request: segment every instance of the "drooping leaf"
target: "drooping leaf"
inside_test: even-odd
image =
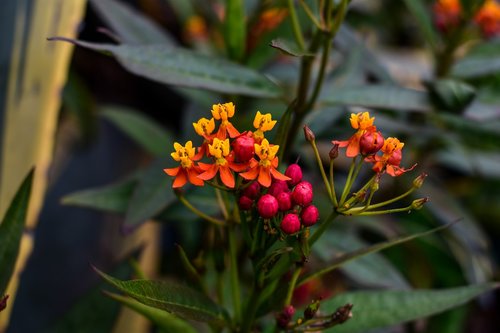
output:
[[[500,44],[497,40],[496,42],[491,42],[479,44],[472,48],[466,56],[456,62],[452,68],[452,76],[464,79],[473,79],[493,75],[500,72]]]
[[[145,149],[154,155],[165,155],[167,147],[171,144],[172,140],[171,136],[168,132],[155,122],[139,112],[125,108],[108,106],[102,108],[101,113],[105,118],[109,120]]]
[[[120,182],[102,187],[78,191],[70,194],[62,198],[61,203],[68,205],[72,205],[95,209],[119,213],[124,213],[127,209],[128,203],[131,197],[137,181],[135,178],[130,178]]]
[[[279,38],[277,39],[273,39],[271,42],[270,46],[280,51],[285,54],[296,57],[310,56],[314,56],[314,54],[308,53],[301,50],[298,47],[295,43],[283,38]]]
[[[264,97],[279,97],[282,93],[278,87],[258,72],[229,61],[196,53],[186,49],[164,45],[123,45],[100,44],[74,40],[61,37],[56,37],[48,40],[66,41],[92,50],[110,53],[130,72],[162,83],[180,86],[198,88],[229,94],[237,94]]]
[[[429,9],[425,7],[425,2],[422,0],[404,0],[405,3],[413,17],[416,21],[424,38],[431,48],[435,48],[438,40],[438,36],[434,28],[433,22],[431,21],[431,17],[429,14]]]
[[[153,21],[136,10],[121,2],[114,0],[90,0],[93,7],[104,20],[118,35],[122,42],[129,44],[158,44],[175,45],[173,38],[168,35],[162,28]]]
[[[353,318],[341,325],[336,326],[325,331],[339,333],[360,333],[376,328],[380,328],[403,323],[440,313],[463,304],[486,292],[498,287],[496,284],[480,284],[469,286],[439,290],[390,291],[364,291],[347,293],[339,295],[322,303],[321,308],[323,313],[332,313],[339,307],[347,303],[353,304]]]
[[[14,269],[18,254],[29,202],[31,192],[31,188],[34,174],[33,168],[24,179],[6,212],[0,225],[0,297],[4,295]]]
[[[165,162],[163,158],[159,158],[151,163],[142,174],[138,181],[137,186],[135,187],[126,212],[124,230],[129,231],[159,213],[175,199],[174,193],[171,187],[171,178],[163,172]]]
[[[121,291],[143,304],[172,313],[182,318],[197,321],[217,323],[223,323],[228,320],[226,311],[206,296],[185,286],[171,282],[144,280],[135,280],[123,281],[112,277],[96,269],[97,273],[109,283]]]
[[[426,112],[432,109],[426,92],[389,85],[364,85],[366,86],[346,87],[336,87],[323,92],[320,101],[326,104],[337,105],[352,105],[393,110],[408,111],[415,111]]]
[[[119,302],[147,318],[165,333],[176,333],[180,332],[191,333],[196,333],[195,329],[185,321],[167,312],[141,303],[132,298],[127,297],[113,293],[105,292],[106,295],[112,299]]]

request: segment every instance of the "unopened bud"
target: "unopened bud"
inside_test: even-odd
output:
[[[7,295],[3,296],[0,300],[0,312],[6,308],[7,306],[7,301],[9,297],[9,295]]]
[[[382,147],[384,143],[384,139],[381,133],[377,131],[366,131],[361,137],[359,142],[360,150],[363,155],[371,155],[377,153]]]
[[[279,210],[282,211],[287,211],[291,209],[292,207],[292,201],[290,192],[280,192],[276,198],[278,202]]]
[[[423,198],[417,199],[412,202],[411,208],[414,210],[418,210],[422,208],[425,203],[429,201],[429,199],[430,198],[427,197]]]
[[[256,181],[254,181],[244,189],[243,194],[243,195],[248,197],[252,199],[256,199],[260,194],[260,190],[261,190],[260,184]]]
[[[309,182],[303,181],[298,184],[297,184],[293,190],[292,195],[292,199],[294,203],[303,207],[305,207],[312,203],[313,197],[313,191],[312,186]]]
[[[333,160],[337,158],[339,153],[339,146],[338,144],[334,144],[332,148],[329,153],[329,156],[331,160]]]
[[[274,180],[269,189],[267,193],[277,198],[280,193],[285,192],[289,192],[289,190],[288,185],[286,181],[278,180]]]
[[[319,211],[317,207],[313,205],[309,205],[302,210],[301,215],[301,220],[304,226],[309,227],[315,225],[319,218]]]
[[[286,215],[285,216],[282,221],[280,226],[283,232],[290,235],[295,233],[299,231],[300,229],[300,222],[299,218],[297,214],[290,213]]]
[[[319,309],[320,305],[320,301],[318,300],[314,300],[304,311],[304,318],[307,320],[312,319],[316,314]]]
[[[348,320],[348,319],[352,318],[352,311],[353,305],[348,303],[343,306],[340,307],[333,313],[331,317],[331,321],[341,324]]]
[[[310,142],[314,141],[315,140],[315,136],[311,129],[306,125],[304,125],[304,131],[305,139]]]
[[[413,187],[418,189],[419,188],[422,186],[424,181],[427,176],[427,174],[425,173],[423,173],[418,176],[418,177],[414,179],[413,183]]]
[[[289,306],[285,306],[281,313],[279,313],[276,317],[277,325],[281,328],[285,329],[290,321],[291,321],[295,313],[295,308],[291,305],[287,305]]]
[[[290,186],[292,187],[299,183],[302,179],[303,175],[301,167],[297,164],[293,164],[289,165],[284,174],[290,178],[291,179],[287,181]]]
[[[236,160],[243,163],[248,162],[254,155],[254,147],[255,141],[253,137],[247,134],[248,135],[242,135],[238,137],[233,141],[232,145]]]
[[[261,217],[268,219],[274,217],[278,211],[278,203],[275,197],[269,194],[267,194],[262,196],[259,200],[257,204],[257,209]]]
[[[251,209],[253,205],[253,200],[250,198],[244,195],[239,198],[238,203],[239,208],[244,211],[247,211]]]

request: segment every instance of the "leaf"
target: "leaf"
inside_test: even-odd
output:
[[[124,43],[131,44],[158,44],[175,45],[174,39],[168,35],[164,30],[153,21],[136,10],[121,2],[113,0],[90,0],[93,7],[106,23],[110,25]]]
[[[438,36],[434,28],[433,22],[431,20],[431,15],[429,15],[429,11],[426,7],[423,0],[404,0],[405,3],[413,17],[416,21],[421,31],[423,36],[432,49],[435,49],[438,41]]]
[[[164,45],[148,45],[142,46],[121,44],[123,45],[99,44],[69,39],[61,37],[55,37],[48,40],[66,41],[82,47],[113,54],[122,65],[130,72],[162,83],[180,86],[198,88],[229,94],[237,94],[264,97],[280,97],[281,90],[264,76],[253,70],[229,61],[196,53],[186,49]]]
[[[142,174],[138,181],[128,205],[125,218],[124,227],[125,233],[135,228],[140,224],[151,218],[159,213],[171,203],[176,198],[171,187],[171,178],[163,172],[165,162],[163,158],[159,158],[152,163]]]
[[[114,293],[106,292],[104,293],[112,299],[119,302],[147,318],[165,333],[175,333],[179,332],[192,333],[196,333],[196,331],[193,327],[183,320],[169,313],[159,309],[145,305],[131,298],[125,297]]]
[[[473,79],[493,75],[500,72],[500,49],[496,43],[491,47],[482,47],[472,51],[468,55],[456,62],[452,68],[452,76],[464,79]]]
[[[172,141],[171,134],[164,129],[155,122],[139,112],[125,108],[108,106],[102,108],[101,114],[109,120],[129,136],[136,142],[153,155],[163,155],[166,153],[166,149]]]
[[[246,24],[244,6],[244,0],[227,0],[226,5],[225,24],[224,29],[226,46],[230,59],[239,60],[243,57],[245,51],[246,37]]]
[[[350,261],[354,260],[358,258],[371,253],[375,253],[393,246],[407,242],[417,238],[422,237],[445,229],[455,223],[451,223],[423,232],[401,237],[384,242],[382,242],[366,247],[353,251],[340,255],[336,258],[330,262],[328,266],[320,270],[310,274],[306,276],[301,279],[298,285],[304,284],[305,282],[334,270]]]
[[[457,113],[462,112],[472,101],[475,98],[476,94],[475,88],[465,82],[449,79],[444,79],[431,82],[427,86],[429,90],[431,98],[436,106],[439,108]]]
[[[0,296],[4,295],[15,267],[20,245],[22,235],[26,219],[26,215],[30,198],[34,172],[32,168],[18,189],[0,225]]]
[[[468,19],[472,17],[482,6],[485,2],[487,0],[460,0],[460,5],[466,15],[466,19]]]
[[[144,280],[136,280],[122,281],[112,277],[94,268],[101,277],[116,288],[143,304],[175,314],[182,318],[191,320],[221,324],[227,321],[227,314],[224,309],[219,306],[206,296],[185,286],[179,285],[171,282]]]
[[[123,213],[127,210],[128,203],[132,194],[137,181],[134,177],[129,179],[113,184],[102,187],[78,191],[65,196],[61,199],[62,204],[78,206],[112,212]]]
[[[463,304],[488,291],[497,288],[498,284],[480,284],[469,286],[437,290],[391,291],[364,291],[347,293],[339,295],[322,303],[321,308],[323,313],[332,313],[339,307],[347,303],[353,304],[353,318],[341,325],[336,326],[325,331],[339,333],[350,333],[365,332],[370,329],[391,326],[440,313]]]
[[[297,47],[296,43],[292,42],[287,39],[279,38],[277,39],[273,39],[271,42],[270,46],[278,50],[287,55],[298,57],[310,56],[311,57],[315,55],[301,50]]]
[[[432,108],[426,92],[389,85],[367,85],[363,86],[337,87],[329,91],[324,91],[320,99],[324,104],[339,105],[354,105],[366,107],[394,110],[429,112]]]

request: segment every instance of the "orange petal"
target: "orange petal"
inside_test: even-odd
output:
[[[347,145],[346,156],[349,157],[354,157],[358,155],[360,151],[359,144],[359,136],[353,136],[349,142],[348,147]]]
[[[242,173],[239,174],[241,177],[247,180],[253,180],[258,177],[259,172],[259,168],[258,167],[254,167],[249,170],[249,171]]]
[[[172,187],[174,188],[178,188],[183,186],[186,184],[187,180],[186,174],[184,169],[182,169],[177,175],[173,183]]]
[[[212,164],[210,168],[204,172],[197,176],[201,179],[204,180],[209,180],[215,177],[219,168],[216,164]]]
[[[229,164],[228,164],[231,169],[236,172],[241,172],[247,169],[248,169],[249,166],[248,163],[241,163],[241,164],[229,162]]]
[[[180,168],[181,169],[180,165],[179,167],[171,168],[169,168],[163,169],[164,172],[170,176],[176,176],[179,172]]]
[[[197,186],[204,186],[204,182],[202,179],[198,178],[199,173],[197,172],[192,168],[191,168],[187,170],[187,174],[189,182]]]
[[[272,181],[270,172],[269,168],[267,168],[261,167],[259,172],[258,181],[261,185],[265,187],[269,187],[271,185],[271,181]]]
[[[291,179],[291,178],[281,173],[275,169],[274,168],[270,168],[270,172],[273,177],[278,180],[287,181]]]
[[[210,164],[201,162],[198,162],[198,166],[201,170],[205,171],[211,168],[214,164]]]
[[[230,137],[233,138],[234,138],[240,135],[239,131],[238,131],[229,121],[226,126],[227,132],[228,132]]]
[[[219,166],[220,173],[220,177],[222,181],[226,186],[230,188],[234,188],[235,184],[235,181],[233,173],[231,171],[228,166],[221,166],[220,168]]]
[[[349,142],[348,140],[344,141],[340,141],[335,140],[331,141],[332,143],[333,144],[338,144],[339,146],[340,147],[344,147],[348,146]]]

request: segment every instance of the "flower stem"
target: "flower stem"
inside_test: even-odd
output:
[[[292,298],[298,278],[300,275],[302,271],[302,267],[298,267],[294,272],[290,281],[290,282],[288,290],[287,295],[284,302],[284,306],[291,305]]]
[[[333,200],[333,203],[334,207],[338,207],[338,203],[336,195],[334,179],[334,174],[333,170],[334,164],[334,159],[332,159],[330,160],[329,171],[329,177],[331,192],[331,196]]]
[[[241,319],[241,312],[240,289],[238,271],[237,252],[237,248],[235,230],[234,226],[227,228],[228,234],[229,245],[230,263],[230,269],[231,291],[232,295],[235,320],[236,323],[239,323]]]
[[[293,0],[288,0],[288,5],[293,31],[297,44],[301,51],[305,50],[305,44],[304,39],[298,18],[296,13],[294,4]]]
[[[332,194],[332,189],[330,185],[330,182],[327,177],[322,163],[318,148],[317,147],[315,140],[311,140],[310,143],[313,149],[318,166],[319,169],[329,196],[332,203],[335,205],[334,198]]]
[[[409,211],[412,209],[412,205],[411,205],[402,208],[390,209],[378,211],[368,211],[362,212],[356,215],[370,216],[373,215],[389,214],[393,213]]]
[[[219,226],[225,226],[226,224],[225,222],[218,219],[212,217],[202,212],[196,208],[181,194],[177,192],[176,193],[176,194],[180,202],[185,205],[188,209],[201,218],[209,222]]]
[[[416,188],[412,186],[409,190],[402,194],[398,196],[393,198],[376,204],[370,205],[366,207],[358,207],[349,209],[348,212],[358,212],[379,208],[395,202],[400,200],[404,198],[414,192]]]
[[[338,215],[338,214],[334,209],[324,222],[320,224],[318,228],[312,235],[309,239],[309,247],[311,247],[328,228],[332,222]]]
[[[357,168],[356,164],[357,160],[357,156],[355,157],[354,157],[351,163],[346,181],[341,197],[340,202],[340,206],[343,206],[346,199],[347,195],[352,187],[354,170]]]

